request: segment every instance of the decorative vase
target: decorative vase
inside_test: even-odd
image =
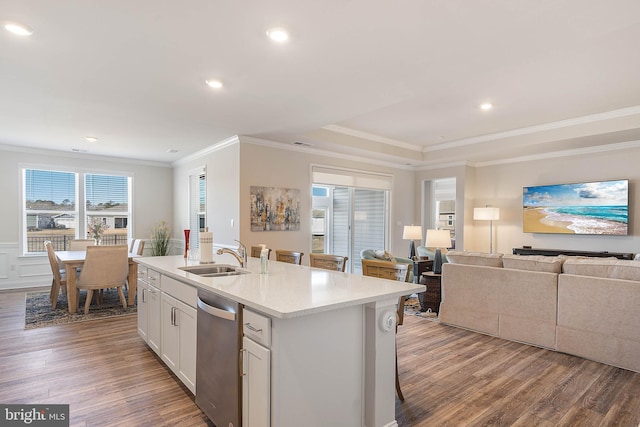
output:
[[[184,258],[187,258],[188,256],[189,244],[190,231],[189,229],[185,229],[184,232],[185,237],[185,241]]]
[[[95,244],[97,246],[101,245],[102,239],[100,238],[94,238]]]

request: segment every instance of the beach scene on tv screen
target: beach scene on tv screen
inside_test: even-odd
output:
[[[628,235],[628,180],[610,181],[523,187],[523,231],[531,233],[603,234],[610,235]]]

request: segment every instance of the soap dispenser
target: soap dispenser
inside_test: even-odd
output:
[[[266,274],[268,270],[268,258],[269,252],[265,244],[260,244],[261,248],[262,248],[260,254],[260,273],[262,274]]]

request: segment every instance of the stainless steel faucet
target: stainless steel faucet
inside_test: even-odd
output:
[[[226,253],[233,255],[237,260],[243,269],[247,264],[247,251],[246,247],[243,243],[238,240],[236,240],[239,244],[237,251],[230,250],[232,249],[224,248],[218,249],[217,254],[220,255]]]

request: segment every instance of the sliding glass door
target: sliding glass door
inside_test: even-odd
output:
[[[324,216],[322,236],[323,245],[322,252],[350,257],[345,271],[361,273],[361,265],[360,254],[363,249],[385,249],[387,240],[388,196],[388,191],[382,190],[340,186],[314,186],[314,204],[314,211],[322,210]],[[316,227],[313,241],[319,241],[320,227]],[[320,252],[320,245],[315,245],[314,251]]]

